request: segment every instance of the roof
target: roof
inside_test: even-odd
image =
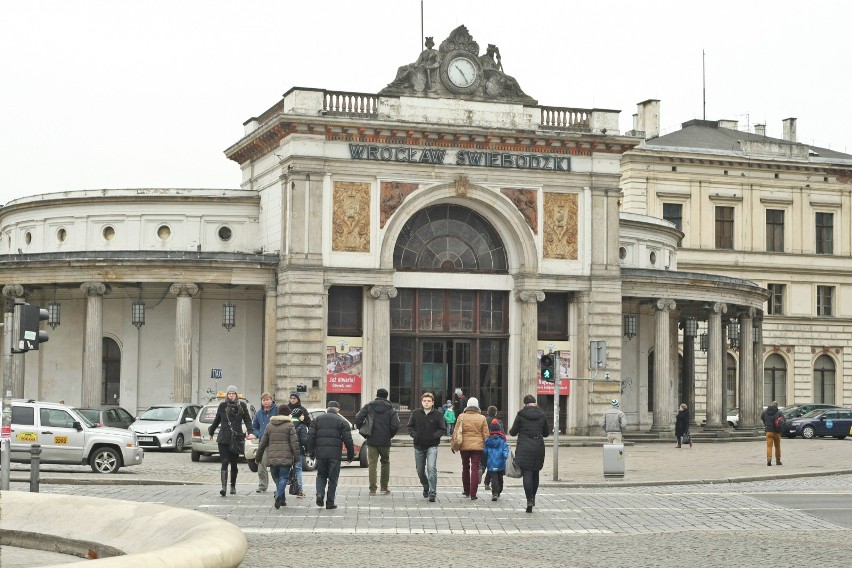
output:
[[[683,123],[680,130],[655,138],[646,141],[645,146],[649,148],[687,148],[739,153],[745,153],[741,142],[762,143],[795,146],[808,149],[807,155],[827,159],[852,160],[852,155],[828,149],[766,136],[719,126],[717,121],[700,120],[696,119]]]

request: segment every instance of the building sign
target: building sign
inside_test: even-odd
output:
[[[493,168],[540,170],[559,172],[571,172],[571,160],[569,156],[463,150],[456,151],[436,148],[421,148],[402,146],[387,146],[349,143],[350,157],[355,160],[365,160],[407,163],[418,163],[432,165],[442,165],[473,166]]]
[[[328,337],[326,354],[327,360],[327,375],[326,390],[327,394],[340,393],[360,394],[362,389],[362,356],[363,350],[361,337]]]
[[[570,381],[566,379],[573,377],[571,343],[562,341],[550,342],[542,342],[538,342],[537,357],[539,361],[541,357],[544,353],[559,352],[559,358],[555,357],[560,380],[560,396],[566,396],[570,394]],[[540,364],[537,364],[537,375],[538,383],[537,394],[553,396],[555,391],[555,384],[541,380]]]

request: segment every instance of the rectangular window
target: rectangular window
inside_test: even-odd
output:
[[[504,306],[505,294],[500,292],[484,291],[480,293],[480,307],[479,311],[480,319],[480,332],[503,332],[505,329],[505,310]]]
[[[449,331],[472,331],[474,327],[474,310],[476,293],[469,291],[454,291],[449,293]]]
[[[395,331],[411,331],[413,328],[413,322],[414,290],[400,288],[396,297],[390,300],[390,307],[391,329]]]
[[[547,339],[560,340],[568,339],[568,310],[569,296],[565,294],[546,292],[544,301],[538,303],[537,307],[538,321],[538,339],[543,340]]]
[[[771,295],[768,301],[768,315],[784,315],[784,295],[785,285],[781,284],[768,284],[767,288]]]
[[[396,337],[391,339],[390,346],[390,365],[389,372],[390,400],[397,402],[401,407],[412,408],[413,392],[412,393],[415,362],[415,338]]]
[[[682,230],[683,204],[663,203],[663,218],[668,221],[674,224],[678,230]]]
[[[815,218],[815,226],[816,254],[833,254],[833,213],[821,213],[817,212]]]
[[[418,321],[418,329],[422,331],[442,331],[444,328],[444,290],[422,290],[419,292]]]
[[[817,316],[827,316],[825,317],[833,316],[833,299],[834,287],[828,286],[817,286]]]
[[[734,249],[733,237],[734,231],[734,208],[725,206],[715,206],[715,249]]]
[[[328,292],[328,336],[362,336],[362,295],[363,289],[358,287],[331,286]]]
[[[766,250],[769,252],[784,252],[784,210],[766,209]]]

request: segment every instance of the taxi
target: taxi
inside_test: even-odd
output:
[[[192,434],[191,461],[196,462],[200,461],[201,456],[213,456],[219,453],[217,441],[218,428],[214,433],[213,438],[209,438],[209,427],[214,421],[220,403],[226,399],[225,391],[219,391],[198,412],[193,425]],[[245,403],[249,411],[249,420],[253,421],[256,409],[242,394],[238,393],[239,400]],[[252,459],[247,461],[250,469],[256,472],[256,465]],[[246,448],[251,442],[253,436],[246,439]]]

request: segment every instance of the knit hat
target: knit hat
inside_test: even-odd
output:
[[[327,402],[327,408],[335,408],[339,409],[340,407],[339,403],[336,401],[332,401],[334,400]]]
[[[614,408],[618,408],[619,406],[619,401],[616,399],[612,399],[611,402],[611,406]]]
[[[523,399],[523,403],[526,404],[536,403],[536,399],[534,396],[530,395],[526,395]]]
[[[467,404],[467,408],[473,407],[475,408],[479,408],[478,398],[472,397],[468,399]]]
[[[236,386],[232,385],[229,385],[226,390],[226,394],[233,392],[233,393],[238,394],[238,390]]]
[[[299,394],[296,392],[291,392],[289,397],[293,397],[297,398],[297,399],[300,404],[301,400]]]
[[[282,404],[278,406],[278,415],[289,415],[290,413],[290,409],[288,405],[286,404]]]
[[[388,391],[387,390],[383,388],[379,388],[376,393],[377,398],[387,399],[389,395]]]
[[[490,423],[489,426],[489,430],[490,432],[501,431],[501,429],[499,421],[497,418],[493,418]]]

